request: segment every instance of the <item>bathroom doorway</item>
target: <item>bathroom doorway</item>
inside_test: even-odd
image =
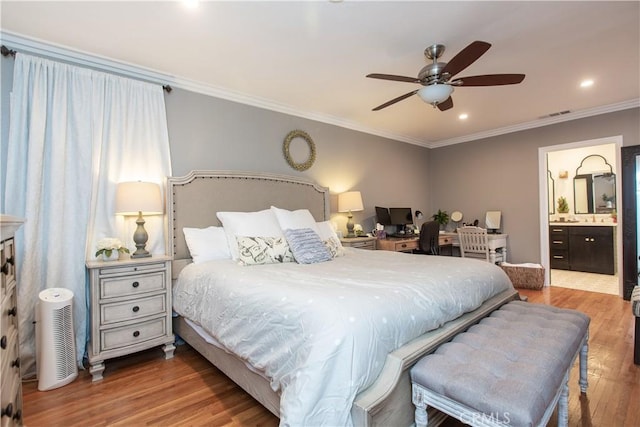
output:
[[[618,295],[622,295],[622,261],[620,256],[622,247],[621,234],[617,214],[621,199],[621,171],[620,151],[623,139],[619,136],[539,148],[540,184],[540,213],[541,259],[547,276],[545,281],[547,285]],[[609,186],[605,191],[592,181],[604,178]]]

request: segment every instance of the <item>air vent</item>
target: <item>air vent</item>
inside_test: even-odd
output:
[[[555,117],[571,113],[571,111],[569,110],[566,110],[562,111],[549,114],[545,116],[541,116],[540,119],[548,118],[551,117]]]

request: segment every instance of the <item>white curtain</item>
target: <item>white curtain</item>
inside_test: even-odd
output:
[[[25,223],[16,236],[20,348],[23,376],[35,373],[35,306],[40,290],[53,287],[67,288],[74,292],[74,321],[78,363],[81,364],[87,339],[88,299],[86,281],[85,259],[93,259],[96,241],[103,237],[120,237],[132,250],[132,221],[114,217],[115,185],[121,181],[139,180],[163,183],[164,177],[171,174],[169,148],[163,92],[161,86],[150,84],[18,53],[15,59],[11,105],[6,177],[5,204],[6,213],[25,218]],[[147,217],[146,227],[150,237],[147,249],[156,254],[165,254],[163,218]]]

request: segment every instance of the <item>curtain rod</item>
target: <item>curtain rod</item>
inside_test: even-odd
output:
[[[5,57],[10,56],[14,58],[15,58],[16,52],[15,50],[10,49],[4,45],[1,45],[0,49],[0,53]],[[173,90],[171,86],[167,84],[168,85],[162,85],[163,90],[170,94],[172,90]]]

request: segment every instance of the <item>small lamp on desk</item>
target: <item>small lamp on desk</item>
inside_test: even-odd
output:
[[[348,238],[352,238],[356,237],[354,230],[354,224],[352,220],[353,217],[352,212],[357,211],[363,211],[363,203],[360,191],[350,191],[338,195],[338,212],[348,212],[347,231],[348,232],[346,236]]]
[[[123,182],[118,184],[116,198],[116,214],[127,216],[137,215],[138,217],[136,221],[137,227],[133,237],[137,249],[131,256],[131,258],[137,258],[150,257],[151,255],[145,248],[148,238],[148,234],[144,227],[145,222],[142,215],[156,215],[163,214],[163,209],[159,184],[154,183],[137,181],[138,182]]]

